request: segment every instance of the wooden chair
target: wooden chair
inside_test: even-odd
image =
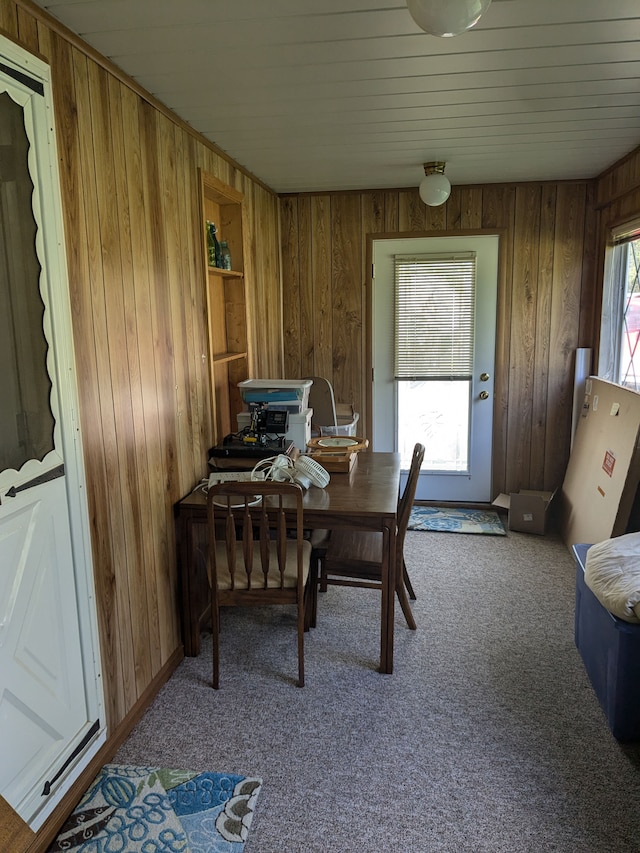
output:
[[[320,587],[324,592],[329,584],[373,588],[381,588],[383,534],[376,532],[338,529],[331,532],[325,552],[320,560]],[[396,548],[396,593],[409,628],[415,631],[416,625],[407,596],[407,590],[411,598],[415,600],[415,594],[411,585],[404,558],[404,541],[417,486],[418,478],[425,451],[424,445],[417,443],[414,448],[407,483],[398,504]]]
[[[226,606],[293,605],[297,606],[298,656],[298,686],[304,686],[304,630],[315,618],[311,611],[315,600],[312,585],[317,587],[317,575],[310,565],[311,544],[303,538],[302,489],[296,484],[265,481],[220,483],[210,488],[207,496],[209,541],[208,556],[208,571],[211,594],[211,612],[213,643],[213,688],[219,688],[220,608]]]

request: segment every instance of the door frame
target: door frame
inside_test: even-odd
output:
[[[52,408],[59,437],[56,442],[62,449],[77,608],[82,656],[83,679],[88,716],[99,723],[95,732],[81,754],[62,755],[54,770],[62,770],[46,799],[34,814],[24,817],[31,829],[37,831],[70,789],[77,778],[106,742],[106,726],[97,612],[97,599],[94,579],[90,521],[79,411],[79,400],[64,226],[50,65],[5,36],[0,35],[0,52],[4,64],[18,73],[24,74],[41,84],[44,96],[44,115],[38,127],[31,127],[36,174],[47,176],[45,192],[38,188],[40,221],[35,208],[41,264],[40,286],[45,307],[43,323],[55,374],[56,400],[52,395]],[[43,473],[43,466],[48,469],[60,463],[59,455],[54,449],[41,460],[28,460],[18,472],[8,468],[0,484],[3,490],[13,484],[18,485]]]
[[[506,386],[504,377],[505,349],[508,355],[509,336],[505,334],[505,296],[507,259],[507,232],[505,228],[480,228],[425,231],[371,232],[366,234],[366,274],[363,297],[365,304],[364,319],[365,323],[364,342],[363,378],[365,426],[364,432],[373,445],[374,440],[373,407],[373,342],[374,338],[373,321],[373,241],[454,237],[498,236],[497,292],[496,297],[496,335],[493,399],[492,470],[492,484],[504,480],[498,465],[504,466],[504,455],[499,452],[506,443],[503,422],[499,417],[500,411],[506,411],[507,402],[503,397]]]

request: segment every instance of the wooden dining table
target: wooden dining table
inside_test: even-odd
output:
[[[359,452],[356,464],[349,472],[332,473],[329,483],[324,489],[311,485],[303,497],[304,527],[311,530],[344,528],[379,531],[383,534],[383,556],[380,622],[380,672],[390,674],[393,670],[394,616],[396,566],[395,561],[398,498],[400,482],[400,457],[398,453]],[[207,523],[206,494],[200,486],[176,504],[175,510],[184,651],[187,656],[199,655],[200,648],[200,632],[210,617],[210,599],[206,565],[207,543]]]

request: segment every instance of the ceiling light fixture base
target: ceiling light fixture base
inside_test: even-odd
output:
[[[425,177],[420,184],[419,189],[420,197],[425,204],[429,206],[439,206],[446,202],[450,195],[451,190],[451,186],[450,182],[444,173],[446,162],[440,161],[431,161],[423,164]]]

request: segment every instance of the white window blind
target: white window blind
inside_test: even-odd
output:
[[[395,379],[431,380],[468,379],[472,374],[474,343],[474,316],[476,269],[476,253],[466,253],[453,256],[432,255],[424,256],[395,256]]]

